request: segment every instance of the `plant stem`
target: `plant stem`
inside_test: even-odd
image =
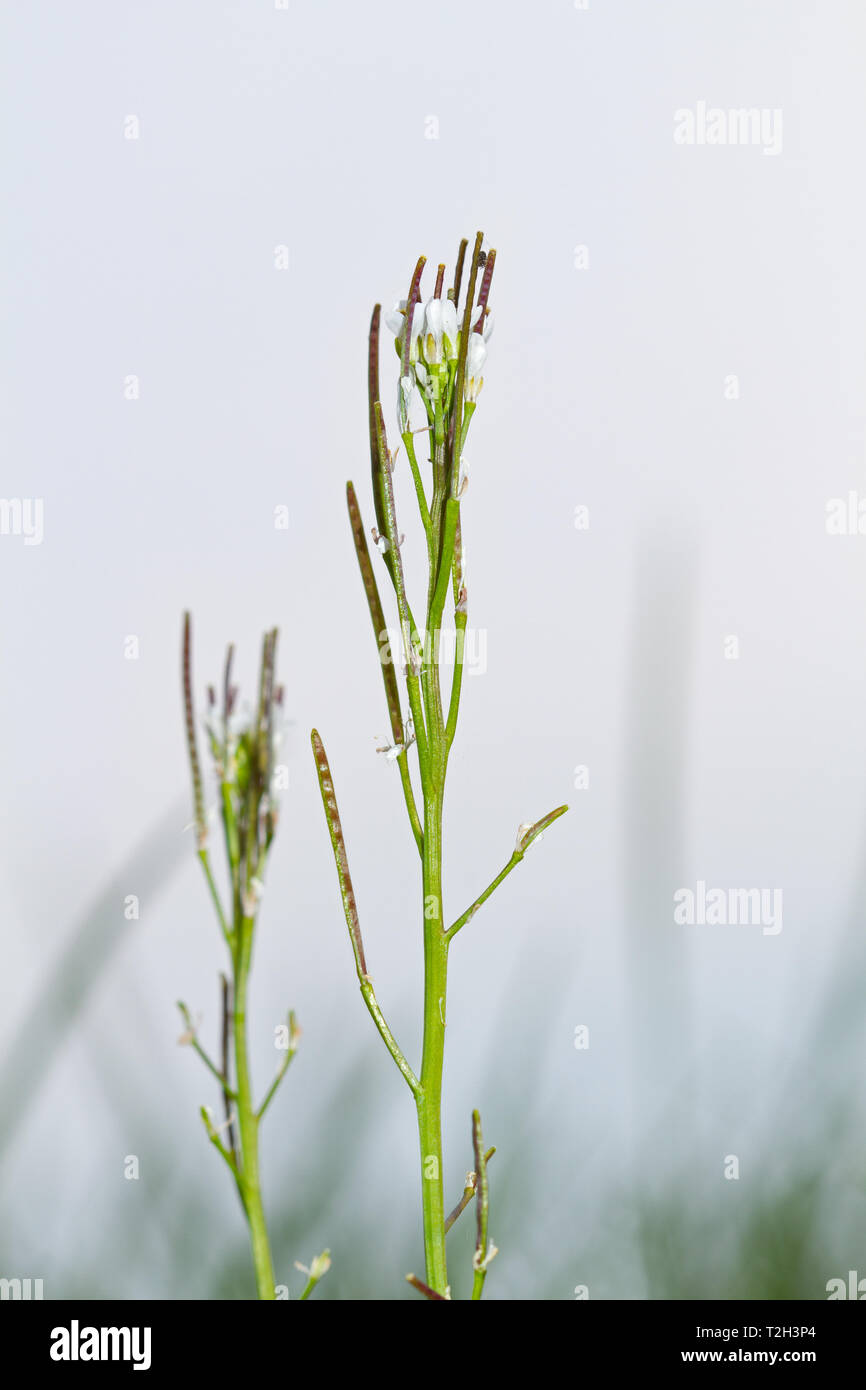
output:
[[[273,1268],[262,1199],[259,1174],[258,1133],[259,1119],[253,1102],[248,1055],[246,1013],[247,990],[254,923],[252,918],[244,917],[239,924],[239,945],[235,963],[233,1026],[235,1049],[236,1086],[241,1162],[238,1184],[249,1227],[251,1246],[258,1296],[260,1300],[274,1300],[276,1296]]]
[[[443,926],[442,899],[442,796],[439,787],[433,787],[425,798],[425,813],[423,867],[425,976],[424,985],[424,1027],[420,1093],[417,1098],[417,1106],[422,1169],[422,1206],[427,1282],[434,1291],[444,1296],[448,1286],[445,1245],[445,1219],[442,1162],[441,1109],[447,981],[448,942]]]

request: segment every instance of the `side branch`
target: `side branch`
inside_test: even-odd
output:
[[[536,838],[551,824],[568,810],[568,805],[562,805],[531,826],[521,827],[515,849],[509,861],[484,891],[446,932],[446,940],[450,941],[475,914],[480,907],[492,894],[499,885],[523,859],[526,851]]]
[[[468,1173],[463,1194],[445,1221],[444,1226],[446,1234],[454,1225],[459,1217],[472,1200],[476,1192],[478,1175],[475,1171]],[[484,1153],[484,1163],[488,1163],[496,1151],[495,1145]]]
[[[198,1040],[196,1028],[187,1005],[179,1000],[177,1006],[181,1014],[186,1030],[179,1040],[180,1044],[191,1046],[194,1052],[200,1057],[219,1085],[222,1092],[229,1101],[237,1101],[237,1095],[228,1082],[227,1075],[216,1066]]]
[[[488,1239],[489,1187],[487,1173],[487,1162],[483,1147],[480,1115],[476,1109],[472,1117],[473,1144],[477,1177],[476,1228],[476,1245],[473,1261],[474,1278],[473,1283],[472,1300],[477,1301],[481,1299],[487,1268],[497,1252],[496,1248]]]
[[[401,780],[410,823],[419,853],[423,853],[423,832],[412,786],[405,746],[405,734],[401,711],[399,688],[395,666],[390,654],[387,661],[382,661],[381,642],[387,630],[384,613],[366,540],[360,510],[351,480],[347,485],[347,503],[354,542],[376,641],[379,648],[380,661],[394,744],[404,748],[398,759]]]
[[[367,969],[359,920],[339,812],[329,765],[322,741],[317,731],[313,729],[311,737],[320,789],[337,870],[342,900],[362,996],[384,1043],[414,1095],[420,1094],[420,1083],[405,1058],[385,1020],[377,1001]]]
[[[288,1043],[287,1048],[269,1088],[256,1113],[256,1118],[260,1121],[272,1100],[292,1061],[297,1052],[301,1034],[294,1011],[290,1011],[288,1018]]]

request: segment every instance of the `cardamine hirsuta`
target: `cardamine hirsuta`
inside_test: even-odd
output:
[[[471,1298],[480,1299],[488,1266],[497,1250],[488,1235],[489,1191],[487,1164],[494,1150],[484,1148],[479,1112],[472,1115],[473,1166],[456,1207],[445,1211],[441,1118],[449,951],[454,938],[522,859],[530,844],[568,808],[562,805],[538,821],[521,823],[510,859],[474,902],[449,925],[444,915],[442,837],[445,784],[460,708],[469,599],[461,509],[468,482],[464,459],[467,435],[479,402],[493,321],[489,303],[496,259],[478,232],[471,252],[467,240],[461,241],[451,282],[446,286],[446,265],[439,264],[430,296],[422,298],[425,257],[419,258],[405,296],[386,317],[398,356],[396,383],[397,447],[390,448],[379,388],[381,305],[373,309],[368,338],[368,429],[375,524],[370,533],[378,556],[372,555],[353,483],[346,484],[349,520],[377,647],[380,651],[388,630],[374,565],[384,570],[396,609],[402,648],[400,661],[379,661],[390,721],[390,740],[379,749],[397,769],[411,835],[420,863],[422,928],[424,948],[424,999],[420,1069],[413,1069],[389,1027],[376,996],[366,956],[333,778],[321,736],[312,730],[313,751],[361,993],[381,1037],[411,1091],[416,1107],[419,1133],[425,1277],[406,1276],[427,1299],[450,1299],[445,1236],[469,1202],[475,1200],[476,1228]],[[426,593],[410,596],[404,571],[403,547],[411,543],[398,526],[393,478],[404,457],[411,473],[427,564]],[[447,696],[443,688],[440,640],[449,612],[453,628],[454,659]]]

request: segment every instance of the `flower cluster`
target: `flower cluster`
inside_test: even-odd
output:
[[[447,418],[451,409],[460,357],[462,330],[458,325],[458,313],[453,290],[441,296],[441,273],[436,294],[423,304],[419,301],[414,304],[409,326],[407,300],[400,300],[386,317],[386,323],[395,335],[395,348],[402,361],[406,363],[405,342],[408,331],[408,370],[400,380],[400,407],[401,423],[405,427],[411,395],[416,386],[420,394],[431,426],[440,418]],[[483,384],[482,374],[487,354],[487,343],[493,328],[492,315],[486,304],[486,294],[489,290],[489,277],[485,277],[476,313],[474,309],[465,352],[463,400],[474,406]]]
[[[219,788],[220,807],[237,870],[233,875],[233,886],[251,915],[261,894],[264,868],[277,823],[278,812],[276,755],[281,739],[279,716],[283,701],[283,687],[275,681],[277,634],[275,629],[267,633],[263,643],[259,698],[255,713],[245,724],[236,725],[238,691],[231,678],[234,648],[228,648],[220,709],[214,687],[208,687],[208,711],[205,728]]]

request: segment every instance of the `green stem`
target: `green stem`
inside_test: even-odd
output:
[[[446,748],[450,751],[456,731],[464,668],[465,641],[467,613],[458,611],[455,615],[455,660],[446,729]]]
[[[522,852],[515,851],[510,860],[484,891],[447,931],[446,935],[449,942],[466,923],[474,916],[477,911],[501,883],[522,860],[524,856]]]
[[[476,1248],[473,1260],[474,1277],[471,1297],[474,1302],[481,1299],[488,1264],[496,1252],[489,1245],[488,1230],[489,1187],[487,1173],[487,1160],[484,1152],[480,1116],[477,1110],[473,1112],[473,1147],[474,1153],[477,1197],[476,1202]]]
[[[210,895],[215,909],[223,936],[230,948],[232,944],[231,934],[223,908],[219,892],[216,885],[210,862],[209,852],[203,847],[198,850],[198,855],[203,868]]]
[[[240,923],[238,952],[235,963],[233,1030],[234,1034],[238,1125],[240,1140],[241,1162],[238,1184],[249,1227],[251,1246],[258,1296],[260,1300],[275,1300],[275,1280],[260,1185],[258,1138],[259,1119],[253,1103],[248,1054],[246,1012],[247,989],[251,955],[254,920],[246,915]]]
[[[419,853],[423,854],[423,832],[415,801],[412,785],[407,753],[404,749],[397,759],[403,792],[412,831]]]
[[[440,788],[434,788],[425,799],[423,870],[425,978],[424,987],[424,1028],[420,1092],[417,1098],[417,1106],[422,1172],[422,1207],[427,1283],[437,1293],[444,1296],[448,1286],[445,1244],[445,1218],[442,1161],[441,1109],[447,979],[448,941],[443,927],[442,908],[442,797]]]
[[[413,433],[407,429],[402,436],[409,462],[419,507],[422,523],[424,527],[428,548],[428,556],[432,555],[432,526],[430,513],[415,451]]]

